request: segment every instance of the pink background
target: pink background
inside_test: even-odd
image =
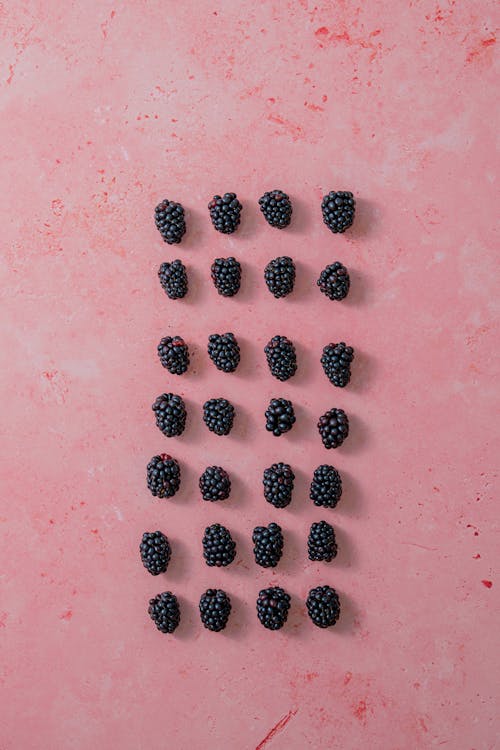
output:
[[[280,2],[66,2],[0,2],[2,34],[2,350],[2,554],[0,615],[2,703],[1,750],[120,748],[294,749],[331,748],[489,750],[500,746],[494,708],[496,682],[494,609],[500,588],[494,572],[495,484],[498,426],[495,416],[498,293],[494,224],[496,216],[493,93],[496,33],[493,2]],[[145,486],[145,466],[151,455],[170,451],[182,464],[183,486],[173,501],[153,501]],[[167,440],[156,430],[150,406],[157,394],[170,389],[186,396],[190,425],[180,439]],[[288,625],[277,634],[263,630],[254,613],[257,590],[272,583],[285,585],[294,600]],[[256,569],[249,541],[253,525],[275,519],[285,529],[285,557],[275,572]],[[355,227],[343,236],[333,236],[320,221],[320,197],[330,189],[352,189],[359,201]],[[207,522],[227,523],[238,543],[238,561],[225,571],[208,569],[201,558],[201,535]],[[337,628],[323,632],[309,623],[303,603],[309,588],[325,582],[338,588],[344,609]],[[262,499],[261,472],[274,460],[290,461],[297,474],[295,498],[288,510],[276,511]],[[306,494],[312,470],[324,461],[334,463],[344,476],[345,494],[336,511],[315,510]],[[346,340],[356,348],[352,385],[342,392],[329,385],[319,367],[321,347],[331,341]],[[232,238],[216,234],[209,223],[205,204],[215,191],[235,190],[244,204],[242,228]],[[155,204],[164,197],[181,201],[187,208],[188,233],[180,248],[163,245],[151,219]],[[300,372],[282,386],[267,373],[262,347],[277,332],[297,342]],[[209,585],[226,588],[235,608],[226,633],[204,632],[197,615],[198,596]],[[167,532],[175,552],[167,574],[154,579],[141,568],[137,546],[144,529]],[[204,352],[209,332],[232,330],[242,342],[242,365],[234,376],[217,373]],[[299,266],[296,292],[286,300],[273,300],[261,279],[264,263],[278,254],[291,254]],[[158,633],[146,614],[148,597],[168,588],[180,595],[183,622],[173,637]],[[305,543],[310,522],[324,518],[335,524],[341,553],[331,565],[308,563]],[[156,343],[166,333],[184,335],[192,350],[192,369],[182,380],[169,376],[156,359]],[[244,277],[241,293],[228,301],[218,297],[208,278],[212,258],[232,254],[242,260]],[[255,199],[276,186],[292,194],[294,223],[285,233],[270,229],[260,216]],[[234,496],[220,507],[200,501],[196,478],[211,462],[223,464],[233,476]],[[233,400],[239,411],[232,436],[218,439],[201,424],[201,403],[220,394]],[[341,450],[324,451],[314,426],[320,412],[340,406],[351,416],[351,436]],[[338,259],[351,269],[352,291],[345,303],[330,303],[313,285],[322,266]],[[278,440],[264,431],[263,410],[274,394],[292,398],[299,417],[294,431]],[[155,276],[160,262],[177,257],[187,264],[192,288],[185,301],[170,302]]]

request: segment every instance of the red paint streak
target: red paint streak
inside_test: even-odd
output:
[[[475,59],[479,56],[483,49],[493,45],[496,43],[496,36],[491,37],[486,39],[481,40],[480,45],[472,50],[467,54],[466,61],[467,64],[471,63]]]
[[[290,710],[285,716],[280,719],[276,725],[272,728],[258,745],[255,750],[262,750],[266,744],[285,728],[288,723],[297,713],[297,709],[293,710]]]
[[[480,559],[481,557],[482,556],[478,553],[474,555],[473,554],[473,559]]]
[[[58,619],[62,619],[68,621],[72,618],[73,614],[71,610],[67,610],[67,611],[60,615]]]
[[[483,580],[481,581],[484,586],[490,589],[493,585],[493,582],[489,580]]]
[[[318,38],[322,38],[329,35],[329,29],[326,27],[320,27],[314,32],[316,37]]]
[[[363,721],[366,719],[366,714],[367,708],[366,703],[364,700],[360,700],[356,708],[354,709],[353,714],[358,720]]]
[[[343,682],[345,686],[346,685],[351,681],[352,677],[352,673],[350,672],[346,672],[344,676]]]
[[[312,104],[314,103],[308,103],[307,101],[303,103],[305,107],[312,111],[316,111],[323,112],[324,108],[318,105]]]
[[[431,547],[411,542],[401,542],[404,544],[417,547],[428,551],[437,551],[437,547]]]
[[[279,115],[270,114],[267,119],[272,122],[276,123],[283,126],[286,132],[292,136],[294,141],[300,138],[304,138],[304,131],[302,127],[290,121],[285,119]]]
[[[428,731],[428,729],[423,718],[419,718],[419,722],[423,730],[427,733]]]
[[[328,97],[325,93],[323,96],[322,94],[322,99],[323,103],[326,103],[328,99]]]
[[[11,64],[9,64],[9,75],[6,81],[7,85],[10,85],[14,76],[14,66]]]

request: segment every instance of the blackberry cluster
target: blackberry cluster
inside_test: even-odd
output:
[[[211,277],[219,295],[226,297],[232,297],[239,291],[241,283],[241,264],[233,257],[227,258],[219,258],[215,259],[211,267]]]
[[[221,631],[226,627],[231,611],[231,603],[230,598],[223,590],[217,589],[207,589],[200,599],[199,608],[201,620],[205,628],[213,632],[217,632]]]
[[[335,508],[342,495],[342,481],[339,473],[332,465],[319,465],[314,472],[312,481],[310,487],[310,497],[316,506],[321,507]]]
[[[306,603],[308,614],[313,623],[320,628],[325,628],[335,625],[340,615],[340,605],[339,598],[335,589],[327,585],[312,588],[308,595]]]
[[[177,461],[167,454],[162,454],[153,457],[147,467],[147,485],[152,495],[161,498],[171,497],[175,495],[180,486],[180,467]]]
[[[155,207],[155,224],[164,240],[169,244],[176,244],[180,243],[186,231],[184,210],[181,204],[165,199]]]
[[[283,508],[289,505],[291,501],[294,484],[295,475],[290,466],[290,465],[281,462],[272,464],[269,468],[265,469],[263,474],[264,496],[266,500],[276,508]]]
[[[266,568],[271,567],[276,567],[282,556],[284,542],[281,527],[277,524],[273,522],[266,527],[262,526],[255,527],[252,537],[254,545],[254,550],[255,562],[259,565]]]
[[[225,500],[230,496],[231,486],[231,482],[228,473],[222,467],[216,466],[208,466],[199,479],[199,486],[203,499],[207,501],[214,501]]]
[[[209,430],[220,436],[229,434],[232,428],[234,419],[235,411],[233,406],[226,398],[214,398],[205,402],[203,409],[203,419]]]
[[[143,533],[142,540],[140,544],[140,552],[142,563],[149,573],[156,576],[157,575],[166,572],[171,556],[171,548],[167,537],[160,531],[148,532]]]
[[[345,298],[349,292],[350,284],[350,278],[347,269],[338,261],[325,267],[318,278],[317,283],[322,293],[326,295],[331,300],[335,300],[339,301]]]
[[[341,409],[332,408],[320,417],[317,425],[324,447],[328,449],[333,449],[338,447],[342,444],[349,433],[349,422],[346,413]]]
[[[213,226],[218,231],[225,234],[233,233],[237,228],[240,223],[240,215],[242,207],[235,193],[227,193],[222,196],[216,194],[209,203],[208,207]]]
[[[235,550],[236,546],[228,529],[217,523],[206,528],[203,540],[203,555],[208,566],[224,567],[233,562],[236,554]]]
[[[297,361],[295,348],[293,343],[285,336],[276,335],[266,345],[264,351],[266,355],[268,365],[272,375],[280,381],[285,381],[292,377],[296,372],[297,368]]]
[[[311,525],[308,541],[308,556],[311,561],[323,561],[330,562],[337,556],[337,547],[334,529],[331,525],[324,521],[320,521]]]
[[[290,607],[290,596],[282,587],[272,587],[261,590],[256,603],[258,619],[264,627],[270,630],[277,630],[283,627],[287,620]]]
[[[264,272],[265,281],[268,288],[275,298],[281,298],[286,296],[292,292],[294,287],[296,271],[294,262],[289,256],[282,256],[271,260],[267,265]]]
[[[168,370],[171,374],[182,375],[188,368],[190,360],[188,348],[181,336],[167,337],[162,338],[158,346],[158,353],[162,366]]]
[[[173,300],[183,298],[187,294],[188,288],[188,282],[186,269],[181,260],[177,259],[171,262],[165,262],[161,264],[158,273],[161,285],[168,297]]]
[[[343,342],[335,344],[331,343],[324,347],[321,359],[321,363],[325,374],[333,385],[337,387],[344,387],[349,383],[351,375],[350,366],[354,358],[354,351],[352,347],[348,346]]]
[[[260,209],[269,225],[281,229],[286,227],[290,224],[292,212],[292,205],[288,195],[280,190],[273,190],[263,194],[259,200]]]
[[[171,393],[164,393],[157,398],[151,408],[155,413],[157,426],[165,436],[170,437],[178,436],[182,434],[185,428],[186,418],[186,410],[184,402],[181,396]]]
[[[324,222],[333,233],[343,233],[346,229],[352,225],[355,213],[355,201],[352,192],[346,191],[332,191],[323,197],[321,206]]]
[[[265,413],[266,421],[266,430],[272,432],[274,436],[279,436],[289,431],[292,427],[296,420],[293,406],[291,401],[283,398],[276,398],[271,400]]]
[[[164,633],[173,633],[178,626],[180,621],[180,611],[177,597],[169,591],[158,594],[155,598],[150,599],[149,604],[148,612],[151,618],[154,622],[158,630]]]
[[[229,332],[224,334],[213,334],[209,336],[208,343],[208,353],[210,358],[217,368],[222,371],[228,373],[235,371],[240,361],[240,349],[237,341],[233,333]]]

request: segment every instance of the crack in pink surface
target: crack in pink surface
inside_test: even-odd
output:
[[[289,722],[297,713],[298,709],[292,709],[273,726],[266,735],[256,748],[256,750],[261,750],[271,740],[279,733],[282,731]]]

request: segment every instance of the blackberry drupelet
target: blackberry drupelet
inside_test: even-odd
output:
[[[297,368],[297,361],[295,348],[293,343],[285,336],[276,335],[266,345],[264,351],[266,355],[268,365],[272,375],[280,381],[285,381],[292,377],[296,372]]]
[[[187,294],[188,288],[188,282],[186,269],[181,260],[177,259],[171,262],[165,262],[161,264],[158,273],[161,285],[168,297],[173,300],[182,298]]]
[[[320,465],[315,469],[310,487],[310,497],[316,506],[321,507],[335,508],[342,495],[342,481],[339,473],[332,465]]]
[[[161,498],[171,497],[175,495],[180,486],[180,467],[177,461],[167,454],[162,454],[153,457],[147,467],[147,485],[152,495]]]
[[[281,256],[270,261],[265,268],[264,275],[265,281],[268,288],[275,298],[281,298],[286,296],[292,292],[294,287],[296,271],[294,262],[289,256]]]
[[[224,567],[233,562],[236,554],[235,550],[236,546],[228,529],[217,523],[206,528],[203,540],[203,555],[207,565],[210,566]]]
[[[219,258],[215,259],[211,267],[211,277],[219,295],[226,297],[232,297],[239,291],[241,283],[241,264],[233,257],[227,258]]]
[[[347,269],[338,261],[325,267],[318,278],[317,283],[322,293],[326,295],[329,299],[339,301],[345,298],[349,292],[350,284],[350,278]]]
[[[200,599],[199,608],[201,620],[205,628],[213,632],[217,632],[221,631],[226,627],[231,611],[231,603],[230,598],[224,590],[216,589],[207,589]]]
[[[235,193],[225,193],[222,197],[216,194],[209,203],[208,207],[213,226],[218,231],[225,234],[234,233],[240,223],[240,215],[242,207]]]
[[[324,222],[333,233],[343,233],[346,229],[352,225],[355,213],[355,201],[352,192],[346,191],[332,191],[323,197],[321,207]]]
[[[167,537],[160,531],[154,532],[144,532],[142,538],[140,545],[140,552],[142,563],[149,573],[156,576],[157,575],[166,572],[171,556],[171,548]]]
[[[277,630],[283,627],[287,620],[290,607],[290,596],[282,587],[271,587],[260,591],[256,604],[257,608],[257,615],[259,620],[264,627],[271,630]]]
[[[228,373],[235,371],[240,361],[240,349],[237,341],[233,333],[229,332],[224,334],[213,334],[209,336],[208,343],[208,353],[210,358],[217,368],[222,371]]]
[[[330,524],[324,521],[311,524],[308,540],[308,556],[310,561],[323,561],[330,562],[337,556],[337,547],[334,529]]]
[[[271,567],[276,567],[282,556],[284,542],[281,527],[277,524],[273,522],[266,527],[262,526],[255,527],[252,536],[252,540],[254,544],[254,550],[255,562],[259,565],[266,568]]]
[[[165,199],[155,207],[155,224],[164,240],[169,244],[176,244],[180,243],[186,230],[184,210],[181,204]]]
[[[222,467],[216,466],[208,466],[199,479],[199,486],[203,499],[207,501],[214,501],[225,500],[230,496],[231,486],[231,482],[228,473]]]
[[[276,508],[283,508],[289,505],[291,501],[295,476],[290,465],[281,462],[272,464],[269,468],[265,469],[263,475],[264,495],[266,500]]]
[[[266,430],[272,432],[274,436],[279,436],[289,431],[292,427],[296,420],[293,406],[291,401],[283,398],[276,398],[271,400],[265,413],[266,421]]]
[[[290,223],[292,212],[292,205],[288,195],[280,190],[273,190],[263,194],[259,200],[260,209],[269,225],[281,229],[287,227]]]
[[[325,374],[333,385],[337,387],[344,387],[349,383],[351,375],[350,366],[354,358],[354,351],[352,347],[348,346],[343,342],[335,344],[331,343],[324,347],[321,359],[321,363]]]
[[[157,348],[159,357],[162,365],[165,368],[172,374],[181,375],[187,371],[190,361],[188,348],[181,336],[167,337],[162,338]]]
[[[306,603],[308,614],[313,623],[320,628],[325,628],[335,625],[340,615],[340,605],[339,598],[335,589],[327,585],[312,588],[308,595]]]
[[[170,437],[178,436],[182,434],[185,428],[186,418],[186,410],[184,402],[181,396],[171,393],[164,393],[155,400],[152,409],[155,413],[157,426],[165,436]]]
[[[342,444],[349,433],[349,422],[346,413],[341,409],[332,408],[320,417],[317,425],[321,436],[324,447],[328,449],[333,449],[338,447]]]
[[[169,591],[158,594],[155,598],[150,599],[149,604],[148,612],[151,618],[155,623],[157,629],[163,633],[173,633],[178,626],[180,621],[180,611],[177,597]]]
[[[233,405],[226,398],[214,398],[205,402],[203,409],[203,419],[209,430],[220,436],[228,435],[232,429],[235,412]]]

